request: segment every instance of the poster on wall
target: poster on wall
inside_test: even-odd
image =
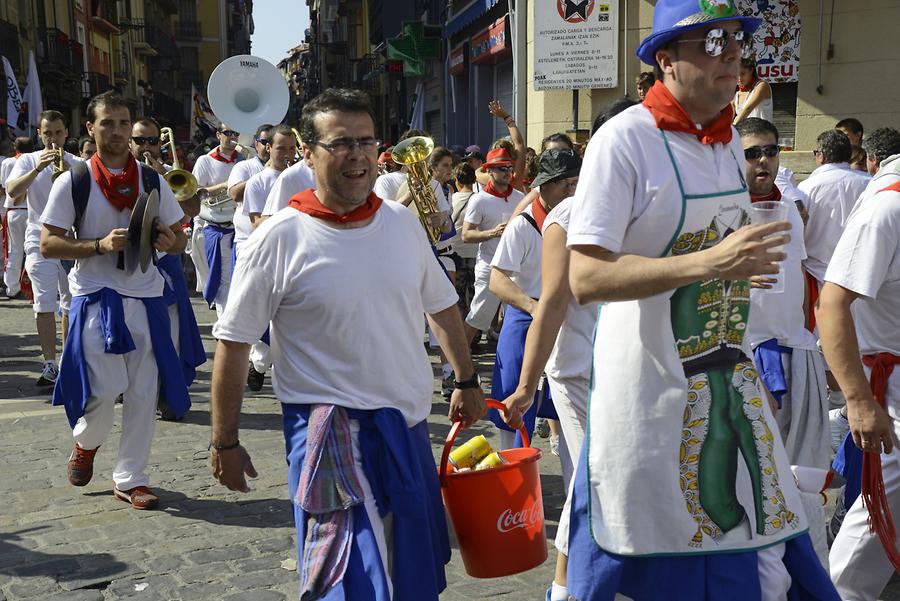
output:
[[[542,0],[534,3],[534,89],[540,91],[559,89],[611,88],[618,87],[618,1],[582,0]]]
[[[754,35],[754,51],[757,61],[758,77],[771,83],[798,82],[800,59],[801,25],[799,2],[795,0],[740,0],[738,6],[745,15],[761,17],[764,21]]]

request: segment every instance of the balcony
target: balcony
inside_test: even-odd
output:
[[[162,55],[176,60],[180,57],[178,48],[173,38],[157,26],[149,24],[142,20],[134,20],[131,24],[134,30],[134,38],[135,50],[140,53],[148,54],[153,56]]]
[[[180,40],[199,40],[202,38],[201,25],[198,21],[183,20],[179,20],[177,27],[177,38]]]
[[[18,28],[13,24],[4,20],[0,19],[0,55],[4,56],[8,59],[15,70],[20,69],[21,63],[20,46],[18,36]]]
[[[38,63],[45,72],[60,73],[66,77],[80,79],[84,69],[84,58],[82,45],[69,38],[63,31],[55,28],[42,28],[39,33],[39,58]]]
[[[94,0],[88,4],[90,12],[90,19],[93,26],[97,29],[104,32],[118,35],[120,32],[116,24],[118,20],[117,0]]]
[[[108,76],[102,73],[96,72],[85,72],[86,91],[88,97],[93,97],[108,90],[112,87]]]
[[[179,125],[184,124],[187,120],[184,108],[183,103],[168,95],[157,91],[154,95],[153,106],[153,113],[161,122],[172,125]]]

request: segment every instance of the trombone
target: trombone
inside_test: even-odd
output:
[[[175,145],[173,130],[169,127],[163,127],[160,131],[161,138],[165,138],[165,144],[169,146],[173,162],[173,169],[163,176],[171,188],[178,202],[184,202],[195,196],[199,188],[197,180],[190,172],[181,168],[179,162]]]
[[[295,137],[296,150],[295,155],[295,163],[299,162],[303,159],[302,146],[302,138],[298,130],[292,127],[291,129]]]

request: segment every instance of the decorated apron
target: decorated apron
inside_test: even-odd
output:
[[[750,282],[710,279],[641,300],[605,304],[599,309],[594,348],[594,370],[586,441],[588,466],[589,516],[594,541],[606,551],[622,555],[672,555],[760,549],[804,533],[807,526],[785,452],[766,401],[759,391],[757,371],[742,349],[749,308]],[[645,256],[676,256],[708,249],[748,222],[750,201],[741,165],[727,146],[735,167],[734,187],[721,191],[687,194],[667,133],[659,131],[680,191],[680,209],[664,198],[655,201],[630,225],[623,244],[623,253],[639,247]],[[659,240],[659,226],[672,222],[673,208],[678,219],[672,238]]]

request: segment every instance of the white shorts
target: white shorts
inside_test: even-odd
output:
[[[27,251],[25,265],[31,284],[34,296],[33,307],[35,313],[54,313],[61,309],[67,313],[71,298],[66,274],[59,259],[45,259],[36,247]]]
[[[466,318],[466,323],[477,330],[486,331],[490,328],[501,301],[489,288],[491,269],[489,265],[478,263],[475,269],[475,289],[473,298],[470,305],[470,311]]]

